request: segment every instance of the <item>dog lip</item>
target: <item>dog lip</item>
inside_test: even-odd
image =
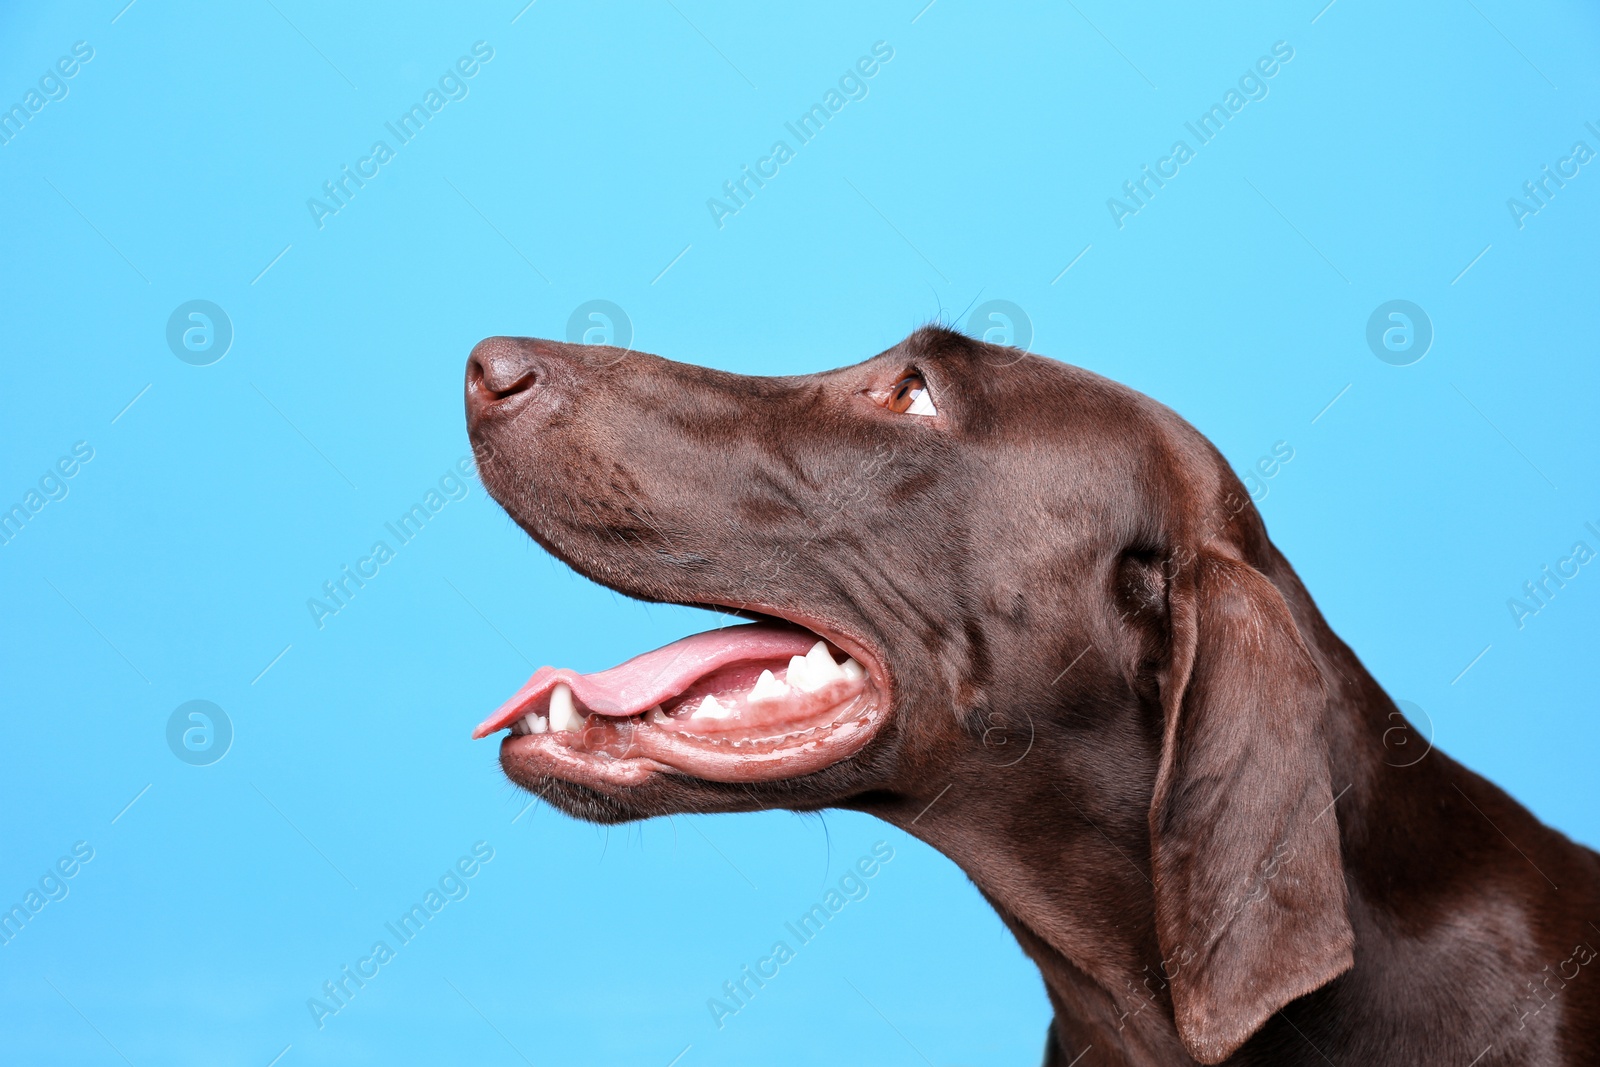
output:
[[[807,728],[765,738],[728,739],[648,724],[641,719],[603,720],[597,739],[590,727],[579,733],[510,734],[503,739],[499,756],[506,775],[530,788],[550,777],[604,791],[641,785],[661,774],[679,775],[708,782],[747,783],[793,779],[835,765],[859,752],[877,735],[888,715],[879,691],[870,686],[842,700]]]

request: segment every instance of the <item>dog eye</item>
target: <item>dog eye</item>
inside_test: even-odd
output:
[[[892,412],[925,416],[937,416],[937,411],[931,399],[931,395],[921,374],[912,373],[906,376],[893,387],[884,403],[885,407]]]

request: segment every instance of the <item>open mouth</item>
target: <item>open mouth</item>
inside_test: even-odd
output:
[[[636,784],[661,771],[673,771],[712,781],[749,782],[788,778],[815,771],[848,757],[865,745],[883,719],[881,690],[867,668],[822,634],[780,622],[757,622],[695,634],[592,675],[542,666],[511,699],[475,729],[474,738],[509,729],[502,746],[502,762],[521,779],[549,775],[594,786]]]

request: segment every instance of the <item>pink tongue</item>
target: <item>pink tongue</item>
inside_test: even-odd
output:
[[[548,714],[550,691],[560,682],[570,686],[577,704],[587,712],[616,717],[634,716],[683,691],[700,678],[729,664],[755,660],[787,661],[791,656],[804,655],[819,639],[815,633],[792,627],[758,623],[728,627],[696,634],[638,656],[608,670],[586,675],[564,668],[540,667],[514,696],[474,730],[477,739],[509,726],[529,713]]]

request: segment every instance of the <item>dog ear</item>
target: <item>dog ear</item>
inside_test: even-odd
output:
[[[1290,1001],[1321,986],[1351,967],[1353,938],[1322,730],[1325,695],[1320,675],[1304,644],[1284,599],[1264,574],[1237,560],[1203,553],[1173,581],[1169,598],[1172,644],[1163,692],[1164,740],[1150,814],[1157,931],[1180,1037],[1192,1057],[1213,1065],[1229,1056],[1274,1013]]]

